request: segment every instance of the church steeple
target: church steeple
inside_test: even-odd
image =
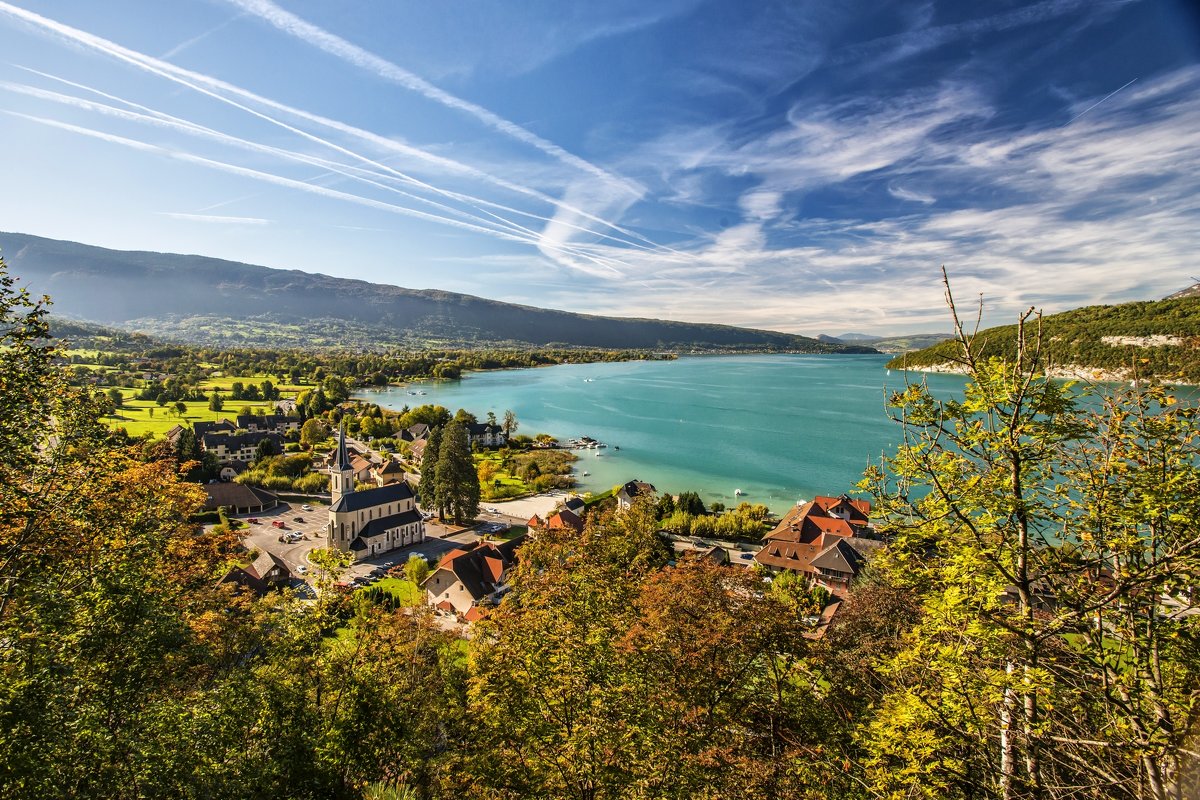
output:
[[[345,427],[343,422],[339,429],[338,443],[333,466],[331,470],[331,483],[332,505],[336,506],[341,497],[354,492],[354,470],[349,458],[345,438]]]

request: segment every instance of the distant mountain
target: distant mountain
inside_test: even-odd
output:
[[[876,352],[871,347],[828,344],[803,336],[733,326],[585,315],[512,304],[438,290],[417,290],[290,270],[283,270],[200,256],[114,250],[17,233],[0,233],[0,249],[21,284],[53,298],[55,314],[134,329],[166,339],[220,345],[340,347],[535,345],[649,349],[779,351],[822,353]]]
[[[1194,383],[1200,382],[1200,296],[1200,292],[1192,294],[1178,293],[1165,300],[1085,307],[1044,317],[1042,321],[1042,346],[1051,375],[1107,380],[1129,380],[1135,377]],[[952,340],[894,358],[889,364],[889,368],[901,368],[957,371],[958,344]],[[983,330],[975,339],[980,355],[1015,358],[1017,325],[1010,325]]]
[[[906,334],[883,337],[857,333],[847,333],[834,337],[822,335],[818,336],[818,340],[829,343],[837,343],[863,345],[868,345],[884,353],[903,353],[928,347],[945,340],[953,338],[951,333],[934,333]]]

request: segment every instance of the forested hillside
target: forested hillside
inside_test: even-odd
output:
[[[719,325],[586,315],[513,304],[437,290],[416,290],[292,270],[282,270],[199,256],[113,250],[16,233],[0,233],[0,245],[13,274],[35,293],[53,295],[56,314],[143,331],[165,339],[222,346],[244,346],[375,349],[428,347],[549,346],[627,349],[725,350],[821,352],[876,352],[868,346],[828,344],[797,335]]]
[[[1200,297],[1191,296],[1172,299],[1086,307],[1042,318],[1042,344],[1047,366],[1053,373],[1119,379],[1146,378],[1200,382]],[[917,351],[904,354],[890,361],[889,368],[927,368],[956,363],[959,344],[951,340]],[[1012,359],[1016,352],[1017,328],[1015,324],[980,331],[974,344],[980,356]],[[1036,333],[1036,320],[1031,320],[1026,326],[1027,336]]]

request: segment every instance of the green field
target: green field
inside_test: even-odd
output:
[[[196,421],[214,421],[224,418],[234,420],[244,406],[249,406],[253,414],[274,414],[274,405],[269,403],[248,403],[241,401],[226,401],[224,410],[219,412],[210,410],[205,402],[187,402],[187,412],[181,416],[176,414],[171,403],[161,407],[153,401],[130,399],[139,390],[126,387],[118,387],[126,398],[114,415],[102,417],[101,422],[114,427],[124,427],[132,437],[147,434],[158,437],[162,436],[175,425],[189,426]]]

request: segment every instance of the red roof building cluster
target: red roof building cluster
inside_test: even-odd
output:
[[[757,562],[776,572],[785,570],[803,575],[815,584],[823,586],[835,595],[844,596],[854,578],[859,574],[869,554],[882,545],[869,525],[870,502],[852,499],[843,494],[837,497],[817,496],[813,500],[790,510],[773,530],[764,537],[764,546],[755,557]]]

